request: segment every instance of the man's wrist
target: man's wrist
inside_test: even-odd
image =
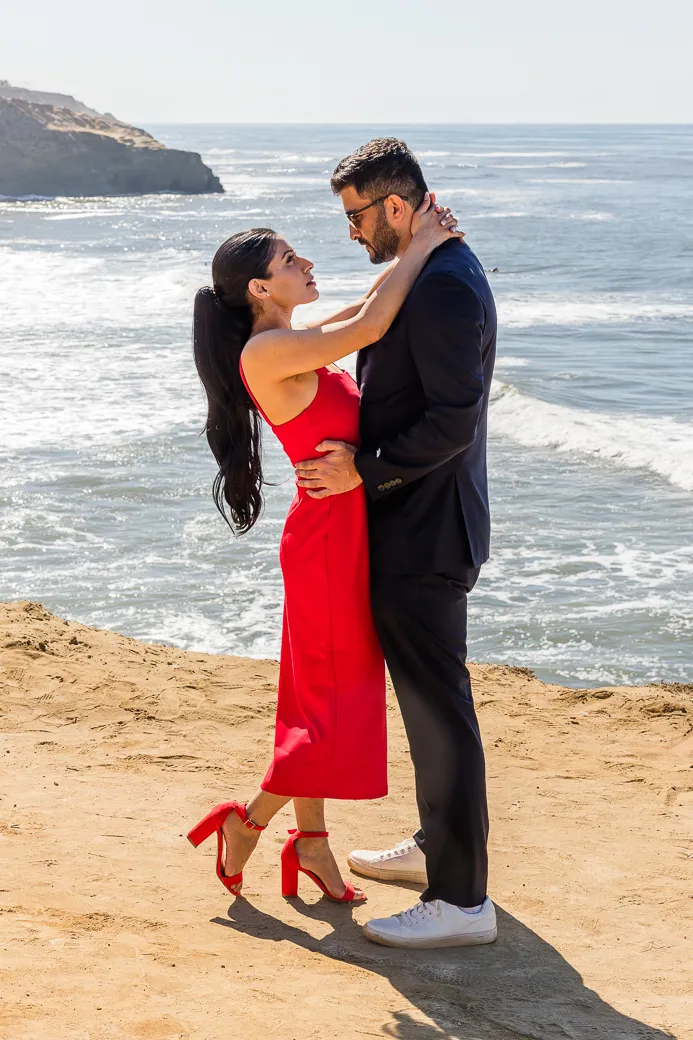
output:
[[[368,494],[369,498],[375,500],[383,496],[378,488],[378,477],[373,471],[378,456],[376,451],[361,448],[355,453],[353,461],[355,468]]]
[[[361,460],[364,455],[364,449],[358,448],[354,454],[353,459],[353,464],[356,471],[362,482],[363,482],[363,475],[361,471],[360,464]]]

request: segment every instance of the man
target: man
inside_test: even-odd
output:
[[[484,757],[466,662],[467,598],[488,555],[490,527],[486,467],[486,418],[495,355],[496,317],[493,296],[479,261],[466,245],[457,239],[439,247],[431,256],[393,325],[381,340],[358,353],[357,376],[361,391],[361,447],[327,441],[328,455],[297,465],[298,482],[318,496],[343,493],[364,482],[368,498],[373,614],[403,716],[414,766],[421,828],[413,839],[385,852],[355,851],[348,859],[354,872],[385,880],[418,880],[428,884],[417,906],[400,914],[369,922],[363,931],[369,939],[389,946],[430,947],[490,943],[496,938],[496,910],[487,895],[487,813]],[[370,141],[338,164],[331,179],[332,192],[340,195],[350,226],[350,237],[365,247],[374,265],[400,257],[411,240],[411,220],[427,189],[418,161],[403,142],[390,138]]]

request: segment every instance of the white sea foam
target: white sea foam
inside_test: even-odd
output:
[[[334,157],[321,155],[294,153],[277,153],[274,159],[284,162],[303,162],[307,163],[326,162],[333,161]]]
[[[523,295],[498,292],[497,297],[499,321],[502,326],[513,328],[527,328],[546,325],[568,326],[598,324],[627,323],[669,319],[693,319],[693,303],[689,294],[677,297],[669,295],[621,293],[617,294],[596,293],[589,297],[581,295],[537,294]]]
[[[472,214],[465,214],[464,221],[472,220],[495,219],[518,218],[523,218],[531,215],[526,211],[504,211],[490,211]]]
[[[492,393],[490,427],[493,434],[506,437],[526,447],[548,449],[630,469],[647,471],[684,490],[693,491],[693,424],[680,423],[672,419],[630,414],[609,415],[547,402],[530,396],[505,383],[496,382]]]
[[[120,255],[108,260],[72,252],[68,255],[59,250],[22,250],[0,249],[0,282],[3,287],[3,328],[49,329],[73,327],[85,330],[97,323],[99,329],[143,325],[167,326],[190,317],[194,292],[210,278],[201,255],[183,253],[165,247],[156,255],[123,251]],[[32,291],[30,286],[40,286],[40,293]]]
[[[44,447],[53,450],[79,450],[95,445],[116,445],[190,426],[201,428],[205,412],[204,397],[187,346],[154,349],[137,344],[127,347],[111,347],[105,342],[96,342],[69,349],[58,349],[53,345],[5,359],[6,380],[0,392],[0,410],[2,414],[2,445],[7,451],[16,452]]]
[[[530,363],[529,359],[521,357],[505,356],[500,355],[496,359],[495,366],[497,370],[502,369],[525,367]]]
[[[634,588],[651,591],[661,588],[662,584],[683,583],[693,576],[693,546],[683,545],[664,550],[660,545],[651,547],[619,541],[587,545],[573,543],[572,550],[559,543],[549,547],[504,545],[502,537],[496,547],[488,570],[493,578],[503,578],[489,594],[495,601],[506,604],[512,603],[517,590],[538,579],[541,584],[550,587],[563,577],[573,576],[576,580],[594,582],[598,580],[624,579]],[[586,606],[591,610],[597,606],[591,601]]]
[[[60,221],[84,219],[90,219],[96,216],[114,216],[114,211],[110,209],[89,209],[81,212],[69,212],[54,214],[48,214],[43,218],[47,221]]]
[[[569,219],[586,221],[607,222],[615,219],[615,215],[612,213],[600,211],[588,211],[584,212],[572,212],[568,214]]]
[[[278,172],[274,175],[265,174],[261,177],[251,174],[238,175],[227,172],[222,169],[217,171],[226,192],[235,200],[249,200],[272,199],[279,196],[295,194],[296,190],[310,186],[319,186],[329,191],[325,176],[319,176],[297,175],[292,172]]]
[[[212,147],[204,153],[209,156],[238,156],[235,162],[239,165],[248,165],[274,163],[279,161],[304,162],[308,163],[332,161],[335,157],[328,155],[305,154],[292,152],[270,151],[247,152],[232,148]]]
[[[440,198],[446,201],[452,196],[462,196],[469,197],[478,196],[483,194],[487,195],[492,193],[488,192],[483,192],[478,189],[473,189],[468,187],[454,186],[450,186],[446,185],[443,190],[439,192]]]
[[[5,377],[0,384],[0,413],[2,417],[2,447],[9,451],[117,445],[190,425],[200,428],[204,414],[203,396],[191,356],[190,335],[194,292],[210,278],[201,256],[165,249],[155,255],[142,253],[107,259],[54,250],[0,250],[0,283],[3,287],[3,333],[0,339]],[[377,273],[366,268],[356,274],[319,279],[325,296],[317,303],[297,311],[297,322],[332,313],[371,286]],[[27,289],[31,285],[41,285],[39,297]],[[144,402],[157,400],[155,410]]]
[[[580,178],[558,177],[546,177],[532,179],[527,183],[540,184],[574,184],[589,185],[626,184],[631,182],[621,179],[599,178]]]
[[[570,157],[571,153],[560,151],[493,151],[491,152],[481,152],[461,153],[465,156],[470,156],[474,158],[557,158]]]
[[[20,199],[14,199],[4,196],[0,196],[0,211],[20,216],[30,213],[38,213],[45,215],[62,212],[78,212],[87,214],[100,211],[109,215],[116,211],[125,209],[124,201],[122,197],[92,199],[88,198],[63,198],[59,197],[45,198],[37,196]],[[128,207],[131,200],[127,200]]]
[[[310,165],[328,163],[335,161],[333,157],[309,155],[304,156],[294,155],[277,155],[266,157],[255,157],[227,158],[226,166],[235,170],[241,170],[245,168],[266,167],[275,167],[279,170],[290,170],[301,164]]]
[[[584,168],[589,164],[578,162],[553,162],[551,163],[513,163],[491,164],[491,168],[496,169],[514,170],[517,169],[540,169],[563,168]]]

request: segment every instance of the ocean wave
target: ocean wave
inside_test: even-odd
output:
[[[580,162],[553,162],[551,163],[513,163],[491,164],[491,168],[496,169],[514,170],[531,169],[573,168],[585,168],[588,164]]]
[[[439,170],[447,168],[452,169],[453,168],[457,170],[462,169],[478,169],[478,164],[476,164],[465,162],[457,162],[450,164],[440,165],[442,164],[432,161],[425,161],[421,164],[426,168],[433,168]]]
[[[17,457],[25,452],[86,450],[92,447],[125,444],[131,451],[136,442],[163,435],[170,436],[185,428],[201,430],[205,412],[204,397],[188,346],[146,347],[139,345],[113,347],[104,341],[59,349],[41,349],[36,346],[23,358],[4,358],[8,386],[0,388],[0,407],[4,463],[13,455],[6,468],[11,480],[23,471]]]
[[[0,202],[10,204],[14,203],[37,202],[52,201],[53,196],[49,196],[32,194],[20,196],[6,195],[0,193]]]
[[[0,249],[0,282],[3,286],[3,328],[41,330],[71,327],[80,329],[83,336],[101,336],[101,330],[139,326],[168,326],[190,318],[195,290],[209,280],[209,268],[205,269],[202,255],[178,253],[175,249],[163,250],[156,254],[126,254],[122,260],[85,255],[68,255],[58,251]],[[39,301],[26,287],[36,285],[41,287]]]
[[[509,218],[523,218],[531,215],[526,211],[492,211],[465,215],[464,220],[502,219]],[[443,194],[448,195],[447,191]]]
[[[114,211],[110,209],[88,209],[81,212],[80,211],[54,214],[47,214],[43,219],[47,221],[59,221],[83,219],[90,219],[94,217],[106,216],[110,217],[114,217]]]
[[[477,196],[482,194],[481,190],[467,187],[453,186],[445,185],[438,193],[441,199],[447,199],[452,196]],[[488,192],[483,192],[487,195],[491,193]]]
[[[37,336],[43,342],[47,330],[78,330],[80,341],[101,339],[127,329],[167,329],[177,327],[188,335],[195,292],[211,278],[206,256],[192,251],[184,254],[174,247],[151,254],[127,254],[117,259],[36,249],[13,250],[0,248],[0,283],[3,287],[3,333],[19,331],[33,339]],[[368,266],[349,274],[331,275],[316,270],[317,283],[323,298],[313,308],[321,315],[326,315],[357,298],[372,285],[379,272]],[[29,285],[41,285],[40,306],[30,306]],[[313,315],[310,307],[297,309],[297,321]],[[226,214],[248,216],[261,210],[227,210]],[[61,354],[61,339],[55,337],[56,355]]]
[[[275,166],[278,170],[290,172],[297,165],[303,164],[308,165],[322,164],[336,161],[334,157],[310,155],[275,155],[267,157],[258,157],[226,158],[226,166],[231,169],[248,170],[258,167],[270,167]]]
[[[614,214],[606,212],[596,211],[592,212],[588,211],[586,212],[572,212],[567,215],[569,219],[588,221],[605,222],[615,219]]]
[[[112,204],[110,199],[98,198],[78,198],[70,199],[63,197],[34,196],[14,197],[0,195],[0,212],[41,213],[49,213],[53,211],[72,211],[77,210],[86,214],[92,212],[95,204],[100,205],[110,214],[112,210]],[[116,205],[122,207],[122,197],[117,197],[114,201]]]
[[[231,148],[211,147],[204,154],[212,156],[242,156],[234,161],[239,165],[267,164],[279,161],[304,162],[310,163],[317,162],[336,161],[335,156],[265,150],[256,152]]]
[[[530,360],[524,357],[500,356],[496,358],[495,365],[496,369],[502,369],[524,367],[530,364]]]
[[[631,182],[623,179],[595,178],[544,177],[531,179],[528,183],[539,184],[572,184],[589,185],[626,184]]]
[[[265,174],[261,176],[245,174],[240,176],[223,168],[217,168],[217,173],[229,198],[235,201],[246,201],[274,200],[298,194],[307,189],[318,187],[329,192],[327,176],[306,176],[283,171],[272,175]]]
[[[461,153],[465,157],[470,156],[474,158],[570,158],[571,153],[562,151],[557,152],[553,151],[495,151],[479,153],[477,152],[467,153]]]
[[[581,582],[612,582],[621,579],[642,591],[646,587],[649,593],[666,585],[684,583],[693,577],[693,546],[684,545],[666,549],[617,540],[605,543],[575,544],[569,549],[562,540],[550,547],[541,547],[526,540],[521,546],[511,543],[510,532],[507,528],[510,518],[506,516],[505,526],[500,532],[499,545],[495,546],[488,572],[493,581],[487,592],[489,599],[502,605],[515,604],[518,591],[530,584],[551,588],[561,579],[568,577]],[[637,608],[643,604],[641,594],[632,601],[625,595],[612,603],[604,604],[591,600],[579,609],[598,614],[602,607],[608,612],[620,603]],[[672,608],[671,592],[668,588],[667,608]],[[686,595],[684,586],[679,606],[683,606]]]
[[[497,293],[497,301],[500,324],[508,328],[530,328],[536,326],[550,325],[565,326],[628,323],[678,318],[689,320],[693,318],[693,304],[690,300],[690,295],[683,299],[663,295],[617,294],[594,294],[590,297],[547,294],[535,294],[524,296]]]
[[[686,491],[693,491],[693,425],[679,422],[672,419],[633,414],[611,415],[555,404],[529,396],[511,385],[496,380],[492,391],[490,425],[491,432],[530,448],[544,448],[630,469],[647,471]]]

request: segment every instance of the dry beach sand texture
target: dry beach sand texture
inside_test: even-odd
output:
[[[488,947],[415,953],[371,946],[357,927],[370,916],[401,910],[416,900],[416,887],[365,882],[371,901],[355,909],[332,905],[306,884],[298,901],[281,900],[278,855],[290,818],[287,811],[268,828],[246,873],[245,899],[232,900],[214,878],[212,843],[195,852],[181,835],[211,804],[229,796],[248,796],[264,770],[270,749],[278,665],[148,645],[56,618],[35,603],[0,605],[0,754],[1,954],[0,1035],[23,1040],[105,1040],[109,1038],[271,1038],[315,1040],[393,1037],[401,1040],[559,1038],[582,1040],[693,1038],[693,689],[683,686],[577,691],[544,685],[521,668],[474,666],[476,696],[487,750],[492,823],[490,891],[499,908],[499,941]],[[411,767],[395,703],[390,695],[391,796],[374,804],[329,803],[335,852],[343,858],[351,845],[392,843],[408,833],[414,818]]]

